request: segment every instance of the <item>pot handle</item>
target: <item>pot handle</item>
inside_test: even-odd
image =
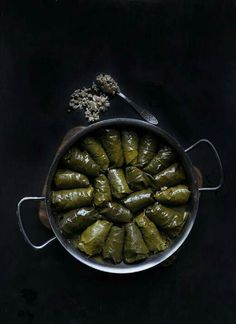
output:
[[[220,176],[219,184],[217,186],[213,187],[203,187],[199,188],[199,191],[215,191],[221,188],[223,184],[224,176],[222,163],[219,155],[213,143],[206,139],[201,139],[195,143],[185,150],[186,153],[190,151],[200,144],[203,143],[205,143],[209,145],[212,149],[218,163],[218,165]]]
[[[24,197],[18,202],[17,207],[17,211],[16,211],[18,218],[18,222],[20,230],[22,233],[26,242],[30,245],[33,249],[38,250],[43,248],[56,239],[56,237],[53,237],[44,243],[40,245],[36,245],[32,243],[25,231],[24,227],[23,226],[21,215],[21,206],[25,201],[38,200],[45,200],[45,197]]]

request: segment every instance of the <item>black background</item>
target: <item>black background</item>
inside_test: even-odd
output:
[[[233,187],[236,178],[234,173],[236,101],[236,5],[234,1],[153,0],[79,1],[53,0],[23,1],[8,1],[1,9],[1,95],[0,141],[1,159],[1,290],[1,323],[67,323],[71,324],[116,323],[178,323],[182,324],[215,323],[235,323],[235,206]],[[40,195],[45,177],[58,145],[66,131],[76,125],[86,125],[86,121],[79,113],[67,114],[68,99],[71,92],[78,87],[90,84],[97,72],[108,72],[118,80],[123,91],[140,104],[149,109],[158,117],[161,126],[177,138],[185,148],[202,137],[212,140],[218,149],[223,161],[225,176],[225,187],[217,193],[202,193],[198,215],[194,228],[182,249],[175,264],[167,268],[154,268],[139,274],[120,276],[98,272],[80,264],[55,242],[43,250],[35,253],[25,242],[18,228],[15,212],[17,201],[24,196]],[[29,204],[24,209],[25,223],[33,241],[39,242],[50,236],[34,215],[35,209]],[[215,168],[216,163],[210,151],[206,149],[199,149],[192,159],[210,176],[205,178],[211,185],[218,180]],[[131,108],[117,98],[112,101],[111,109],[103,115],[104,119],[117,116],[138,117]]]

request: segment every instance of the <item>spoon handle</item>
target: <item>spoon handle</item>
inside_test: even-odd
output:
[[[158,123],[158,121],[154,115],[152,114],[147,110],[141,107],[134,102],[125,95],[123,93],[119,92],[117,94],[132,106],[140,115],[143,119],[152,124],[157,125]]]

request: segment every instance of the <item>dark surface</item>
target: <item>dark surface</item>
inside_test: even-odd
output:
[[[214,323],[235,323],[235,217],[235,204],[232,186],[236,180],[234,170],[236,103],[236,6],[234,1],[161,0],[151,1],[90,1],[41,0],[8,2],[1,10],[1,114],[0,120],[1,190],[1,323],[67,323],[71,324],[124,323],[178,323],[183,324]],[[226,177],[224,188],[217,193],[203,193],[196,223],[175,264],[167,268],[155,268],[139,274],[123,276],[111,275],[94,271],[75,261],[59,244],[54,243],[43,251],[34,252],[24,241],[18,229],[15,212],[17,201],[24,196],[39,195],[47,172],[57,147],[66,131],[73,126],[87,123],[79,114],[66,114],[69,94],[77,87],[90,84],[96,73],[104,70],[117,78],[123,91],[137,102],[156,114],[162,127],[175,135],[185,148],[201,137],[210,138],[216,145],[222,158]],[[34,241],[42,241],[48,235],[34,215],[35,211],[30,204],[24,210],[27,228]],[[208,150],[200,150],[193,158],[197,165],[212,174],[206,179],[212,184],[217,173],[213,166],[215,162]],[[102,118],[122,116],[138,117],[131,109],[118,98],[113,100],[112,107]]]

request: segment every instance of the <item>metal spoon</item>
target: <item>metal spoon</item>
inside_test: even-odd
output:
[[[150,123],[154,125],[157,125],[158,123],[158,121],[154,115],[152,114],[147,110],[143,108],[138,105],[125,95],[123,93],[119,92],[115,93],[119,96],[132,106],[140,115],[143,119]]]
[[[121,93],[117,82],[109,75],[100,73],[100,74],[96,76],[96,81],[95,81],[98,87],[105,93],[109,95],[113,95],[117,94],[119,96],[133,107],[140,115],[143,119],[152,124],[157,125],[158,121],[155,116],[145,109],[141,107],[134,102],[132,100],[122,93]]]

